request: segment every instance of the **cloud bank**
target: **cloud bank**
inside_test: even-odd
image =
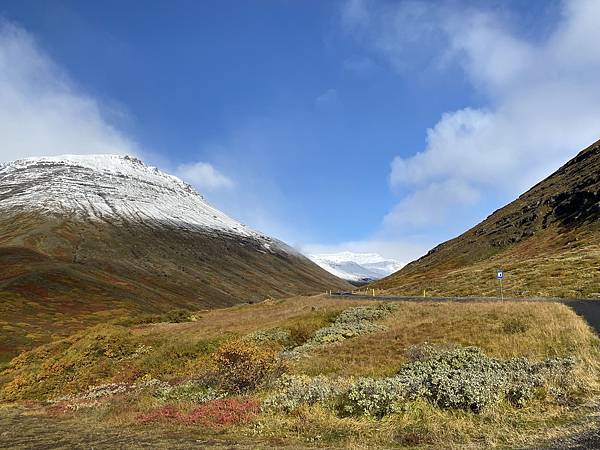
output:
[[[515,196],[549,174],[581,149],[600,138],[600,55],[594,37],[600,18],[600,2],[593,0],[572,0],[562,2],[560,19],[542,39],[525,38],[517,32],[509,14],[470,7],[460,3],[441,6],[426,2],[406,2],[396,3],[353,0],[346,3],[342,13],[343,27],[354,34],[369,52],[377,56],[402,76],[412,67],[424,70],[438,70],[449,64],[458,64],[471,85],[485,101],[485,108],[466,105],[463,109],[446,112],[426,133],[425,147],[408,156],[398,156],[391,162],[390,185],[402,198],[384,220],[385,226],[402,230],[443,223],[449,220],[449,212],[459,208],[469,209],[476,206],[479,200],[498,191],[505,199]]]
[[[40,48],[31,35],[21,28],[0,18],[0,133],[3,142],[0,151],[0,162],[26,157],[63,154],[91,154],[95,153],[138,154],[136,144],[106,120],[100,104],[96,99],[80,91],[75,84]]]
[[[159,160],[166,170],[172,171],[202,191],[214,191],[220,189],[233,189],[234,182],[207,162],[194,162],[177,166],[148,151],[140,149],[135,140],[120,130],[110,120],[111,113],[101,101],[82,91],[63,69],[56,64],[40,47],[32,35],[17,25],[0,19],[0,132],[2,143],[0,150],[0,161],[9,161],[25,157],[67,154],[124,154],[135,155],[152,160]]]

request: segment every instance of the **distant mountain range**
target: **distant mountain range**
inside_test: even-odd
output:
[[[432,249],[428,254],[406,266],[398,272],[372,285],[390,293],[412,295],[499,295],[499,284],[495,276],[498,269],[504,269],[503,287],[505,295],[517,297],[546,296],[600,298],[600,140],[581,152],[553,174],[467,232]]]
[[[348,281],[354,284],[364,284],[387,276],[395,272],[401,268],[403,264],[396,260],[384,258],[378,254],[374,253],[356,253],[346,252],[327,254],[314,254],[308,255],[309,258],[324,269],[338,277]]]
[[[189,184],[129,156],[97,155],[31,158],[0,165],[0,320],[9,323],[36,323],[36,332],[25,328],[12,331],[20,336],[18,342],[0,342],[0,352],[18,345],[28,345],[27,334],[34,340],[56,326],[57,317],[68,318],[62,328],[77,327],[77,317],[111,317],[110,311],[159,312],[177,308],[201,309],[258,300],[271,296],[285,296],[348,288],[349,284],[327,272],[284,243],[246,227],[210,205]]]

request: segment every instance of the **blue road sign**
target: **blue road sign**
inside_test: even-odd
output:
[[[503,279],[504,275],[503,271],[501,270],[497,270],[497,274],[496,275],[497,279]]]

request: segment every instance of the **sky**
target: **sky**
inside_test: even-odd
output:
[[[432,247],[465,231],[532,186],[600,137],[600,52],[595,38],[600,17],[599,0],[554,0],[506,1],[266,0],[144,1],[68,1],[0,0],[0,162],[40,155],[110,153],[134,155],[189,182],[214,205],[244,223],[283,240],[307,253],[343,251],[375,252],[407,263]]]

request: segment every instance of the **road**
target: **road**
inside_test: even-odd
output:
[[[551,298],[506,298],[503,300],[497,297],[430,297],[408,296],[375,296],[345,293],[339,294],[332,293],[331,298],[341,298],[359,300],[388,301],[430,302],[486,302],[519,301],[544,302],[553,302],[562,303],[570,307],[580,316],[585,319],[596,332],[600,335],[600,299],[573,299]]]

